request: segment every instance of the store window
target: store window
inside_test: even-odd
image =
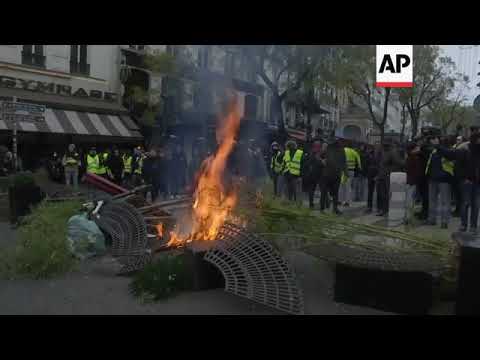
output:
[[[87,61],[88,53],[88,45],[71,45],[70,60],[70,73],[75,74],[90,75],[90,66]]]
[[[45,67],[44,45],[23,45],[22,52],[22,64],[40,67]]]

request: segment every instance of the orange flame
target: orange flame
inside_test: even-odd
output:
[[[206,159],[203,163],[197,175],[197,181],[194,193],[193,216],[193,221],[192,230],[189,236],[182,239],[178,232],[174,231],[170,233],[170,239],[166,246],[178,245],[195,240],[215,240],[220,229],[237,203],[238,197],[235,189],[225,189],[223,182],[223,177],[228,158],[234,148],[236,142],[235,138],[239,130],[241,117],[237,99],[233,98],[229,105],[227,114],[220,127],[217,132],[217,140],[219,144],[217,152]]]
[[[163,223],[160,223],[156,225],[157,232],[159,237],[163,237]]]

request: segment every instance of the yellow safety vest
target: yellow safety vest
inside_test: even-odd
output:
[[[279,152],[271,158],[271,169],[277,174],[281,173],[284,167],[283,159],[280,155],[282,154]],[[279,161],[280,159],[280,163]]]
[[[136,174],[137,174],[141,175],[142,173],[143,161],[143,157],[139,157],[137,164],[137,166],[134,172]]]
[[[98,174],[99,168],[99,164],[100,162],[98,154],[92,157],[91,155],[87,155],[87,172],[95,174]]]
[[[442,170],[446,172],[452,176],[454,175],[454,162],[446,159],[443,157],[441,158]],[[433,153],[434,155],[437,151],[435,148],[431,153],[427,162],[425,173],[427,176]]]
[[[74,157],[70,156],[67,155],[66,158],[65,165],[68,166],[74,166],[78,165],[79,161],[77,160],[79,155],[77,154],[79,153],[74,153]]]
[[[294,154],[292,158],[290,155],[290,151],[286,149],[285,154],[283,159],[285,166],[284,173],[289,173],[296,176],[300,176],[301,174],[301,161],[303,156],[303,152],[304,151],[297,149]]]
[[[130,174],[132,170],[132,156],[128,156],[124,155],[122,158],[124,166],[124,171],[126,174]]]
[[[108,169],[106,165],[106,161],[108,160],[108,153],[103,153],[101,155],[103,159],[102,165],[101,163],[98,170],[98,174],[100,175],[102,175],[106,174]]]
[[[355,170],[356,166],[357,162],[358,164],[359,169],[361,169],[361,163],[359,155],[357,151],[351,148],[345,147],[345,149],[344,147],[347,164],[347,168],[351,171]]]

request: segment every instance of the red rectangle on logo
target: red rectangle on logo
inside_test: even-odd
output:
[[[396,88],[409,88],[413,87],[413,82],[376,82],[376,87],[382,87],[387,88],[385,87]]]

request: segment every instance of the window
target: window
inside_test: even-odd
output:
[[[88,45],[71,45],[70,64],[70,73],[75,74],[90,75],[90,66],[87,62],[87,51]]]
[[[145,49],[145,45],[129,45],[129,48],[133,50],[140,51],[144,51]]]
[[[43,45],[23,45],[22,54],[22,64],[41,67],[45,67],[45,59]]]

